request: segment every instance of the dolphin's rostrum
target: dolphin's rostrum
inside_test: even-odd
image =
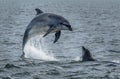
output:
[[[44,34],[43,37],[47,36],[49,33],[53,33],[56,32],[55,34],[55,38],[54,43],[56,43],[60,37],[61,33],[61,30],[68,30],[72,31],[71,25],[70,24],[67,19],[66,19],[63,17],[62,16],[51,13],[45,13],[41,10],[37,8],[35,9],[37,13],[37,16],[34,18],[32,20],[27,27],[24,33],[23,42],[22,49],[24,52],[24,47],[29,38],[30,38],[37,35],[42,34]]]

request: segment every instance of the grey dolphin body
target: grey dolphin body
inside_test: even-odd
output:
[[[23,42],[22,46],[23,54],[24,56],[24,47],[29,38],[30,38],[37,35],[42,34],[44,34],[43,37],[47,36],[49,33],[54,33],[55,31],[55,38],[54,43],[57,42],[57,41],[59,38],[61,34],[61,30],[68,30],[72,31],[72,29],[70,23],[63,17],[62,16],[51,13],[42,13],[44,12],[38,9],[35,9],[37,13],[37,16],[34,18],[32,20],[27,27],[24,33]]]
[[[82,57],[82,61],[95,61],[95,58],[94,60],[90,52],[90,51],[83,46],[82,47],[82,53],[83,53]]]

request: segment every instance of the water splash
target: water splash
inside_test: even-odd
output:
[[[49,52],[48,52],[46,43],[44,42],[44,38],[42,36],[44,35],[39,35],[41,36],[36,36],[28,40],[28,41],[25,46],[24,50],[25,54],[25,58],[39,59],[47,61],[57,61],[57,60],[54,56],[54,55]]]
[[[80,61],[81,60],[79,56],[76,57],[72,60],[76,61]]]

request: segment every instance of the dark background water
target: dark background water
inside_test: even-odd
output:
[[[120,1],[118,0],[0,0],[0,77],[1,79],[7,77],[8,77],[12,79],[120,79]],[[20,56],[22,53],[21,49],[22,43],[22,38],[26,27],[31,20],[35,15],[36,14],[34,10],[35,8],[39,8],[45,12],[54,13],[58,14],[63,16],[69,20],[74,30],[73,32],[63,31],[61,37],[56,44],[54,44],[50,43],[49,50],[52,50],[54,55],[59,59],[64,59],[61,61],[54,61],[30,60],[21,60]],[[98,61],[92,62],[80,62],[81,58],[82,51],[81,50],[81,46],[84,46],[90,50],[93,55],[95,59],[99,60]],[[47,42],[53,42],[54,38],[53,39],[53,34],[52,34],[47,37],[48,38]],[[10,64],[16,65],[9,68],[4,66],[9,63]]]

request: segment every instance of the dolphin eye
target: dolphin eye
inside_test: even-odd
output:
[[[63,26],[63,23],[59,23],[62,24]]]

